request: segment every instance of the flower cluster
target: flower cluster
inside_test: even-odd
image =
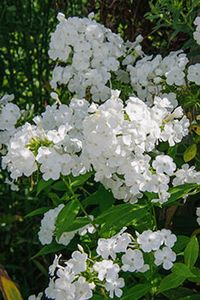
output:
[[[82,164],[82,159],[78,154],[82,148],[82,141],[83,137],[82,132],[82,124],[83,120],[87,114],[89,103],[85,100],[72,99],[69,106],[65,105],[55,106],[57,105],[47,106],[46,111],[40,116],[33,118],[36,125],[32,125],[26,122],[22,127],[19,127],[15,135],[11,137],[7,148],[8,152],[6,156],[3,157],[2,164],[3,168],[7,167],[11,174],[11,178],[15,179],[23,175],[30,176],[37,168],[37,163],[40,163],[40,169],[43,174],[43,178],[47,180],[51,178],[57,180],[60,176],[60,174],[67,175],[71,173],[75,176],[85,173],[86,169]]]
[[[40,231],[38,232],[38,236],[40,241],[42,245],[49,244],[51,243],[55,234],[56,225],[56,221],[58,216],[60,212],[64,207],[64,206],[65,205],[61,204],[60,205],[53,209],[48,210],[44,215],[42,220],[41,221]],[[88,232],[90,233],[94,233],[95,229],[93,225],[89,224],[77,230],[68,232],[63,232],[59,239],[56,239],[57,243],[62,244],[66,246],[68,245],[75,235],[75,234],[84,235]],[[92,221],[93,219],[93,215],[89,216]]]
[[[102,286],[112,299],[115,296],[119,298],[123,295],[122,289],[125,285],[125,281],[123,277],[124,272],[132,272],[143,273],[149,271],[149,265],[145,261],[148,257],[153,255],[155,267],[162,265],[164,269],[168,270],[172,268],[173,263],[176,259],[176,255],[171,249],[174,245],[176,241],[176,236],[169,230],[164,229],[156,231],[147,230],[140,234],[138,232],[135,237],[124,231],[125,227],[117,234],[109,239],[99,238],[96,250],[97,256],[91,257],[86,254],[81,246],[78,246],[79,251],[74,251],[71,258],[62,265],[60,265],[60,256],[56,256],[53,263],[49,268],[50,279],[49,286],[45,289],[45,294],[48,298],[57,300],[62,299],[70,299],[83,300],[92,298],[95,287]]]
[[[139,99],[131,96],[124,105],[115,91],[110,99],[100,106],[92,107],[92,113],[84,120],[83,127],[85,139],[83,144],[89,154],[90,161],[95,171],[95,179],[102,182],[106,187],[111,189],[115,197],[127,201],[136,202],[142,195],[141,193],[146,191],[158,193],[161,204],[167,200],[169,195],[167,191],[169,187],[170,176],[173,176],[176,166],[171,157],[157,152],[153,160],[150,153],[155,151],[156,147],[160,141],[168,141],[170,146],[172,146],[181,141],[182,137],[186,135],[188,131],[189,122],[183,114],[182,110],[179,106],[171,113],[172,106],[167,99],[155,98],[153,106],[149,106]]]
[[[198,15],[194,21],[194,25],[196,25],[196,29],[194,33],[193,34],[194,39],[196,40],[197,44],[200,44],[200,18]]]
[[[165,58],[159,54],[155,56],[144,54],[141,46],[142,36],[138,36],[134,42],[124,41],[117,35],[98,23],[90,17],[81,19],[76,17],[66,19],[63,14],[58,14],[59,23],[51,37],[49,55],[51,59],[61,61],[54,67],[51,83],[52,88],[56,89],[58,85],[66,85],[69,91],[74,94],[79,98],[85,97],[96,102],[100,102],[104,101],[110,97],[113,77],[120,83],[126,83],[132,85],[132,94],[138,97],[142,100],[152,104],[154,96],[167,97],[175,108],[178,104],[175,92],[169,92],[169,87],[177,86],[177,90],[186,85],[186,78],[190,81],[200,85],[199,75],[200,73],[200,63],[187,67],[189,61],[185,53],[181,50],[171,52]],[[194,33],[194,37],[197,41],[200,40],[200,17],[197,17],[194,22],[197,27]]]
[[[119,63],[118,58],[124,54],[125,48],[123,41],[119,35],[113,33],[108,29],[90,18],[79,18],[75,17],[66,19],[64,15],[60,13],[58,16],[59,23],[56,28],[55,32],[51,36],[49,55],[51,59],[60,61],[61,65],[57,64],[53,71],[52,79],[50,83],[52,88],[56,89],[57,85],[63,84],[67,85],[68,90],[79,98],[85,97],[87,92],[91,94],[93,101],[105,101],[110,95],[110,90],[107,84],[111,78],[111,72],[117,71],[119,67]]]
[[[130,97],[124,105],[119,96],[119,91],[112,91],[112,97],[100,105],[90,104],[85,100],[72,99],[69,105],[47,106],[46,111],[34,119],[36,125],[26,124],[19,128],[8,144],[8,154],[3,157],[2,164],[3,168],[7,168],[13,180],[23,175],[30,176],[39,166],[44,180],[52,179],[57,180],[62,175],[71,175],[75,176],[83,174],[93,169],[95,173],[95,180],[100,182],[107,188],[111,189],[115,198],[134,203],[141,197],[143,192],[153,192],[158,194],[158,198],[152,200],[156,202],[165,203],[170,196],[168,192],[169,184],[173,177],[173,184],[194,183],[199,182],[199,173],[192,169],[184,176],[184,167],[178,170],[172,158],[156,150],[158,143],[168,141],[169,145],[173,146],[181,141],[188,133],[189,121],[183,114],[181,107],[174,109],[168,99],[155,97],[153,106],[148,105],[136,97]]]
[[[21,113],[19,107],[11,102],[14,98],[14,95],[4,95],[0,100],[0,147],[1,149],[2,145],[7,145],[7,144],[11,137],[15,132],[16,131],[15,126],[17,122],[21,115]]]
[[[200,184],[200,172],[196,172],[194,166],[190,167],[188,164],[184,164],[181,169],[178,169],[175,173],[175,177],[172,182],[174,186],[181,185],[187,183],[196,183]]]
[[[149,101],[151,103],[154,97],[162,95],[166,85],[173,86],[180,86],[185,84],[185,75],[184,71],[187,64],[188,60],[185,53],[181,50],[180,51],[170,52],[169,55],[163,58],[160,54],[155,57],[146,55],[141,59],[137,61],[135,65],[129,64],[127,66],[127,70],[130,74],[131,82],[133,89],[136,94],[140,99]],[[177,105],[177,101],[171,96],[172,104]]]

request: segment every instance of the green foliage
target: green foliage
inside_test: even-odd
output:
[[[40,249],[38,253],[37,253],[31,258],[33,259],[37,258],[37,257],[46,255],[50,253],[55,253],[64,249],[66,247],[63,245],[57,244],[56,242],[52,242],[51,244],[46,245],[42,248]]]
[[[170,206],[176,202],[178,201],[176,200],[182,199],[190,194],[198,192],[200,189],[199,185],[197,184],[193,184],[187,183],[182,185],[170,188],[169,191],[171,195],[169,199],[164,205],[165,206]]]
[[[148,211],[145,206],[137,204],[134,205],[130,204],[120,204],[115,206],[108,209],[97,217],[95,221],[96,223],[101,225],[101,233],[109,233],[109,231],[114,230],[115,232],[119,231],[122,227],[127,226],[132,223],[133,224],[139,220],[141,221],[142,219],[143,218],[147,215]]]
[[[147,283],[143,284],[137,284],[131,288],[126,292],[124,292],[124,294],[121,299],[121,300],[125,300],[134,299],[134,300],[141,299],[141,297],[145,296],[151,289],[151,285]]]
[[[155,24],[154,27],[154,31],[158,33],[158,35],[163,36],[162,30],[168,39],[162,42],[159,41],[158,47],[161,48],[167,47],[165,48],[173,47],[185,49],[191,48],[195,44],[192,37],[193,27],[193,22],[200,8],[200,4],[198,0],[157,0],[155,1],[149,1],[150,7],[150,11],[146,14],[146,18]]]
[[[72,225],[79,211],[80,207],[79,202],[75,199],[76,200],[72,200],[67,204],[65,206],[60,212],[58,215],[56,222],[56,237],[59,239],[63,232],[65,232],[70,231],[68,227]]]
[[[195,159],[195,157],[197,153],[197,146],[196,144],[192,144],[192,145],[188,147],[185,151],[183,155],[184,157],[184,161],[187,162],[191,161],[194,157]]]
[[[193,267],[197,260],[199,252],[199,244],[196,236],[193,236],[190,240],[186,247],[184,252],[184,256],[185,264],[191,268],[192,267]]]

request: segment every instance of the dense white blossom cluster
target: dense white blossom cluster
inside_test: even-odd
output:
[[[198,44],[200,45],[200,18],[198,15],[194,21],[194,25],[196,25],[196,29],[193,34],[193,36],[197,43]]]
[[[1,149],[2,145],[6,145],[10,139],[13,134],[14,134],[16,130],[15,126],[21,115],[21,114],[20,110],[18,106],[10,102],[14,99],[14,95],[9,95],[5,94],[0,100],[0,147]]]
[[[63,14],[58,14],[59,23],[51,37],[49,55],[51,59],[59,61],[54,68],[51,83],[52,88],[56,89],[58,85],[66,85],[67,89],[79,98],[86,97],[87,99],[91,96],[93,101],[98,102],[104,101],[110,97],[111,92],[113,75],[117,79],[119,83],[129,83],[132,87],[132,94],[138,97],[142,100],[152,103],[155,96],[166,97],[170,100],[174,108],[178,104],[175,93],[169,92],[166,93],[166,87],[168,86],[180,88],[186,85],[186,78],[190,81],[200,85],[199,75],[200,73],[200,63],[187,67],[189,61],[183,50],[173,51],[163,58],[160,54],[154,56],[144,54],[140,44],[143,39],[140,35],[136,38],[135,42],[124,41],[118,36],[91,18],[79,18],[75,17],[66,19]],[[194,22],[197,27],[193,37],[200,42],[200,17],[197,17]]]
[[[11,178],[15,179],[23,175],[30,176],[37,168],[37,164],[40,163],[40,169],[43,174],[43,178],[47,180],[51,178],[57,180],[60,176],[60,174],[67,175],[71,173],[75,176],[86,172],[86,168],[82,164],[83,159],[78,155],[82,148],[82,141],[83,137],[82,130],[82,126],[83,120],[87,114],[89,104],[87,101],[83,100],[72,99],[69,107],[66,105],[54,106],[47,106],[46,111],[40,116],[34,118],[35,126],[28,123],[19,128],[15,135],[11,138],[7,148],[8,152],[2,161],[2,167],[5,168],[6,166],[11,174]]]
[[[18,129],[9,142],[6,155],[2,158],[2,166],[10,171],[12,179],[16,179],[22,175],[29,176],[39,167],[44,180],[52,179],[57,180],[62,175],[71,175],[75,176],[83,174],[92,169],[95,171],[95,180],[103,183],[105,187],[111,189],[115,198],[134,203],[141,197],[143,192],[153,192],[159,195],[153,201],[162,203],[166,202],[170,195],[168,190],[172,178],[174,185],[186,183],[199,183],[200,174],[192,168],[186,171],[187,165],[178,170],[173,159],[164,153],[160,153],[156,149],[159,142],[168,141],[170,147],[181,141],[188,133],[189,121],[183,114],[181,107],[174,108],[168,99],[155,97],[153,106],[148,105],[138,98],[130,96],[124,105],[119,96],[119,91],[112,91],[112,97],[102,104],[90,104],[85,100],[72,99],[69,105],[59,105],[47,106],[46,111],[40,116],[34,118],[35,126],[27,123]]]
[[[135,237],[124,231],[127,228],[123,228],[118,234],[108,239],[100,238],[96,249],[97,256],[91,257],[86,254],[81,246],[78,246],[80,251],[74,251],[71,258],[62,265],[59,262],[61,256],[55,256],[54,262],[49,268],[50,279],[49,286],[45,289],[45,294],[47,298],[58,300],[62,299],[81,300],[90,299],[93,295],[95,287],[102,286],[108,294],[110,298],[116,297],[120,298],[123,293],[122,289],[125,285],[125,281],[123,277],[124,272],[132,272],[143,273],[149,270],[149,265],[145,261],[148,255],[153,255],[155,266],[162,266],[167,270],[171,269],[176,258],[176,254],[171,249],[174,245],[176,241],[176,236],[169,230],[164,229],[156,231],[147,230],[140,234],[138,232]]]
[[[135,65],[129,64],[127,66],[127,70],[130,74],[131,83],[133,90],[139,98],[145,101],[146,100],[151,103],[155,96],[159,96],[163,94],[165,89],[166,85],[175,86],[180,86],[185,84],[185,75],[184,71],[187,64],[188,60],[185,53],[181,50],[172,52],[167,56],[163,58],[160,54],[155,57],[146,55],[141,59],[137,61]],[[173,95],[173,97],[168,97],[172,99],[172,103],[176,106],[177,102]]]
[[[57,63],[53,71],[51,83],[52,88],[56,89],[57,85],[63,84],[67,85],[68,90],[79,98],[85,97],[87,93],[90,93],[93,101],[105,101],[110,95],[110,89],[107,85],[111,78],[111,72],[117,71],[119,67],[119,63],[118,58],[122,56],[125,52],[125,46],[123,41],[119,35],[112,33],[110,29],[105,28],[104,26],[89,18],[80,18],[74,17],[66,19],[63,14],[58,14],[59,23],[57,26],[55,31],[51,36],[49,55],[51,59],[61,62],[61,64]]]
[[[42,220],[41,221],[40,231],[38,232],[38,236],[40,241],[42,245],[49,244],[53,241],[53,237],[55,236],[56,222],[58,215],[63,208],[64,208],[64,204],[60,204],[59,206],[53,209],[48,210],[44,215]],[[92,224],[88,224],[80,229],[68,232],[63,232],[59,239],[56,239],[57,243],[67,246],[76,234],[83,235],[85,235],[87,232],[92,234],[96,231],[93,225]],[[94,218],[91,214],[89,219],[93,220]]]

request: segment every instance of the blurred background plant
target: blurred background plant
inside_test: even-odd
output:
[[[57,22],[56,16],[59,11],[63,12],[67,16],[87,16],[90,12],[94,12],[97,20],[115,32],[119,32],[124,39],[134,40],[136,36],[140,34],[144,37],[143,46],[145,52],[164,55],[174,50],[184,49],[188,55],[191,63],[200,61],[199,53],[200,48],[193,39],[194,26],[193,21],[200,11],[200,0],[143,0],[102,0],[96,1],[88,0],[3,0],[0,3],[0,92],[2,96],[6,93],[15,94],[15,102],[22,108],[34,106],[34,111],[39,113],[44,110],[45,105],[50,104],[49,95],[51,89],[49,83],[52,69],[51,62],[48,57],[48,46],[51,32],[55,29]],[[29,212],[39,207],[51,205],[55,195],[45,193],[38,196],[34,195],[33,182],[22,182],[19,192],[11,192],[8,186],[4,185],[5,174],[1,173],[0,178],[0,263],[5,267],[12,279],[18,283],[25,300],[31,292],[43,290],[47,282],[47,270],[49,263],[48,256],[30,259],[40,249],[40,245],[36,238],[39,227],[40,217],[24,218]],[[200,102],[199,93],[195,98],[183,92],[180,96],[181,103],[192,123],[191,134],[181,149],[175,149],[176,155],[178,150],[183,161],[183,152],[194,144],[196,145],[195,155],[191,155],[189,160],[199,168],[200,164],[199,150],[200,140]],[[191,220],[190,224],[185,224],[184,214],[176,218],[177,231],[191,233],[195,227],[195,215]],[[38,282],[37,287],[32,284]]]

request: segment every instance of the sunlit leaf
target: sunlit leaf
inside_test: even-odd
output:
[[[4,299],[5,300],[23,300],[23,299],[20,292],[13,281],[10,279],[7,273],[2,266],[1,268],[0,266],[0,288],[2,292]]]

